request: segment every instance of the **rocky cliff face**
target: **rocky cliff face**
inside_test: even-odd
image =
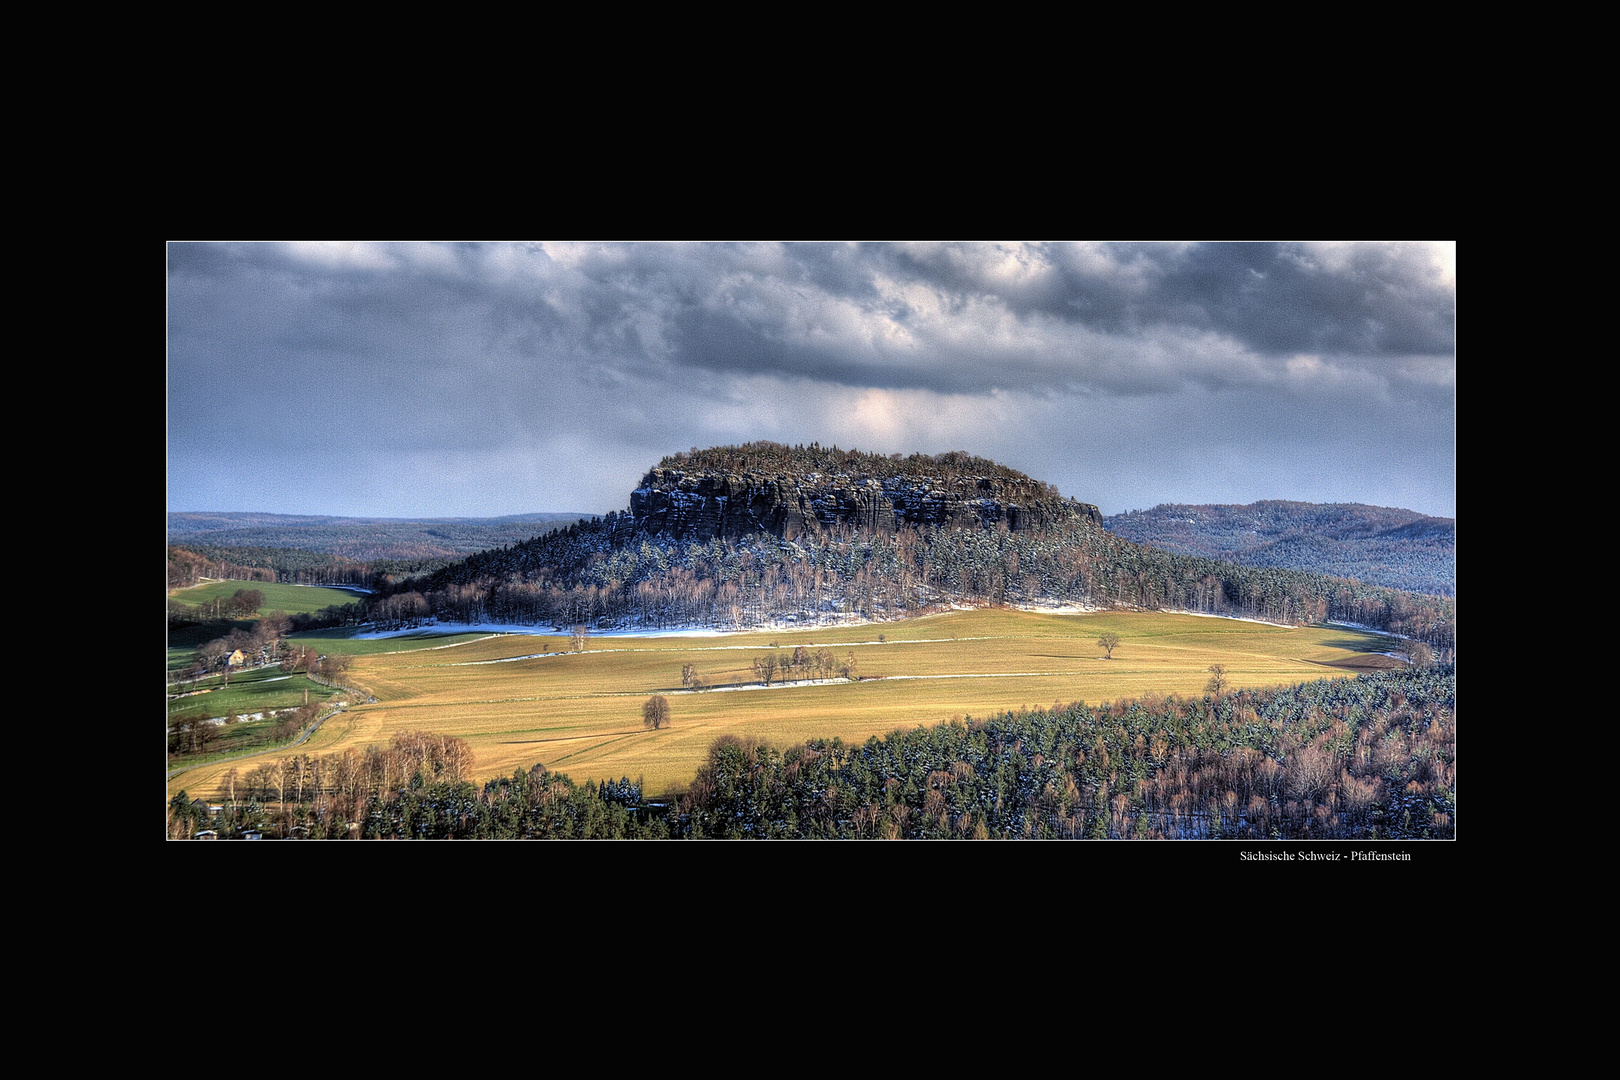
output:
[[[881,477],[699,472],[659,467],[651,471],[630,499],[635,532],[683,542],[764,532],[791,539],[800,533],[842,525],[892,533],[903,526],[963,529],[1005,527],[1017,531],[1039,529],[1077,515],[1102,523],[1097,507],[1057,497],[1050,488],[1026,477],[952,475],[948,477],[909,475]]]

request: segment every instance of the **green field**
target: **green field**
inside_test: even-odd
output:
[[[243,714],[297,707],[305,703],[306,693],[309,701],[323,701],[337,693],[333,689],[313,681],[302,674],[285,675],[277,666],[234,672],[227,687],[220,675],[185,684],[193,690],[184,696],[169,697],[167,716],[197,713],[220,718],[231,713]]]
[[[336,652],[359,656],[442,648],[487,639],[494,636],[487,632],[461,632],[449,634],[427,630],[383,638],[364,638],[357,636],[365,630],[353,628],[333,628],[287,635],[287,641],[308,645],[324,652]]]
[[[1231,620],[1153,613],[1046,614],[984,609],[868,626],[703,637],[592,637],[584,653],[568,654],[568,639],[555,635],[490,637],[451,648],[360,655],[346,680],[379,700],[331,718],[303,749],[316,754],[388,742],[398,731],[419,730],[464,737],[476,755],[480,781],[540,762],[577,780],[640,776],[649,795],[684,788],[720,734],[753,735],[783,747],[818,736],[857,742],[901,728],[1060,702],[1100,702],[1159,694],[1202,695],[1212,663],[1224,665],[1229,688],[1288,684],[1398,664],[1381,654],[1395,643],[1374,633],[1323,627],[1288,628]],[[829,649],[840,662],[853,654],[860,680],[759,688],[752,661],[772,650],[784,658],[797,646]],[[660,731],[647,730],[641,722],[641,706],[652,693],[668,697],[674,722]],[[211,793],[225,766],[193,769],[170,786]],[[693,663],[710,689],[695,693],[681,688],[681,670]],[[1102,632],[1118,633],[1122,641],[1108,660],[1095,642]]]
[[[215,727],[215,738],[204,754],[170,757],[169,764],[172,769],[190,763],[207,763],[240,754],[263,751],[274,745],[277,722],[271,713],[293,709],[308,703],[323,703],[343,692],[315,682],[302,674],[284,674],[277,666],[232,673],[228,686],[220,675],[184,684],[186,692],[168,698],[167,717],[170,722],[179,717],[221,718],[240,717],[240,721]]]
[[[187,605],[201,607],[217,600],[227,600],[239,590],[256,590],[263,594],[264,600],[259,610],[263,613],[279,611],[289,614],[317,612],[329,606],[353,603],[358,598],[356,593],[341,589],[313,586],[233,580],[208,581],[190,588],[169,591],[168,598]]]

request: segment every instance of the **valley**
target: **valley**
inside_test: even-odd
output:
[[[280,837],[1301,837],[1451,837],[1455,821],[1455,600],[1296,569],[1245,566],[1132,542],[1106,532],[1099,511],[1015,470],[965,452],[908,456],[758,442],[665,456],[630,495],[630,508],[444,563],[332,562],[320,551],[170,546],[170,673],[167,774],[171,834],[192,835],[215,817],[231,837],[269,826]],[[220,727],[210,702],[232,709]]]
[[[1362,845],[1456,839],[1456,246],[1455,242],[1133,241],[362,241],[167,243],[165,839],[1152,839]],[[1181,848],[1237,863],[1219,844]]]
[[[729,735],[764,740],[781,749],[816,737],[856,744],[903,729],[1038,707],[1205,693],[1212,664],[1224,667],[1230,687],[1267,687],[1405,666],[1385,654],[1397,644],[1381,634],[1324,626],[1281,627],[1246,621],[1157,612],[1048,613],[989,608],[949,612],[902,621],[808,630],[766,630],[711,636],[590,636],[578,653],[564,635],[501,635],[444,648],[426,648],[432,638],[401,642],[325,639],[322,649],[355,648],[356,654],[344,682],[377,698],[328,719],[299,751],[319,756],[386,743],[402,732],[425,731],[465,740],[476,761],[468,778],[479,784],[538,763],[577,782],[639,777],[648,796],[684,791],[718,738]],[[853,663],[853,678],[802,678],[789,674],[765,688],[752,663],[768,655],[787,661],[798,650],[829,651],[839,665]],[[170,790],[217,798],[230,762],[194,768],[170,781]],[[642,723],[642,704],[654,694],[669,700],[670,726],[650,731]],[[684,667],[692,665],[706,689],[692,692],[681,684]],[[1096,641],[1106,632],[1121,638],[1110,660]]]

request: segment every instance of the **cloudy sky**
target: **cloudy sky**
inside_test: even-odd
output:
[[[1455,517],[1455,245],[1450,243],[600,243],[172,243],[167,246],[167,509],[407,517],[622,510],[644,470],[673,451],[762,439],[886,452],[965,450],[1015,467],[1111,514],[1166,503],[1246,503],[1261,499],[1369,503]]]

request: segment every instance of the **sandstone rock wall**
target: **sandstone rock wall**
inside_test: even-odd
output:
[[[1077,514],[1101,524],[1097,507],[1058,498],[1037,481],[975,476],[862,478],[817,475],[804,477],[784,475],[692,473],[658,467],[631,496],[631,511],[637,533],[684,541],[767,532],[783,537],[840,525],[892,532],[904,525],[952,529],[993,528],[1004,522],[1010,530],[1040,529]]]

